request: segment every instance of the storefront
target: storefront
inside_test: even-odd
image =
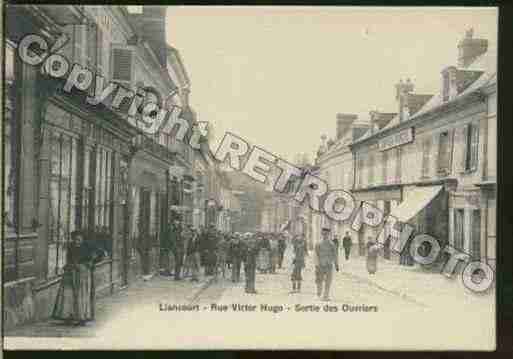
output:
[[[132,264],[130,268],[130,277],[136,277],[140,275],[149,276],[157,273],[161,265],[161,241],[167,234],[171,214],[170,205],[176,201],[179,194],[175,178],[170,179],[170,167],[172,159],[171,153],[161,146],[153,142],[141,143],[131,162],[129,171],[130,193],[130,215],[129,254]]]

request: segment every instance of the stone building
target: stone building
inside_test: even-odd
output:
[[[312,173],[326,182],[330,189],[342,189],[348,191],[352,190],[354,179],[354,168],[353,155],[349,146],[351,143],[359,138],[368,130],[370,125],[366,121],[359,120],[356,114],[340,113],[336,115],[336,129],[335,138],[326,142],[327,136],[322,136],[322,142],[317,154],[315,161],[315,165],[312,169]],[[324,226],[329,226],[332,230],[332,234],[342,238],[346,231],[353,232],[350,228],[350,221],[342,223],[336,223],[323,214],[317,213],[312,213],[311,218],[312,237],[319,241],[321,237],[320,229]],[[353,234],[353,240],[357,240]]]
[[[165,8],[144,6],[142,14],[130,14],[124,6],[65,6],[33,5],[29,6],[7,6],[6,11],[6,101],[4,147],[6,155],[4,178],[5,182],[4,239],[4,328],[30,321],[46,318],[50,315],[66,257],[65,248],[73,230],[83,230],[87,240],[95,240],[109,255],[95,267],[96,295],[106,295],[126,285],[142,274],[153,274],[158,267],[160,241],[166,229],[172,205],[181,205],[184,200],[183,184],[192,171],[190,151],[186,144],[166,135],[148,136],[135,125],[142,117],[140,111],[130,112],[126,101],[121,101],[120,106],[112,106],[114,94],[105,104],[91,105],[86,99],[94,94],[94,86],[86,92],[76,89],[67,92],[62,89],[64,81],[48,75],[48,69],[23,63],[15,51],[20,41],[26,34],[39,34],[52,45],[61,34],[68,34],[69,42],[58,51],[71,63],[79,64],[105,77],[104,86],[113,81],[141,95],[145,103],[158,101],[158,96],[169,99],[163,104],[166,110],[177,104],[183,109],[190,133],[195,120],[187,101],[189,85],[185,71],[165,41]]]
[[[496,49],[488,46],[487,40],[474,38],[471,29],[458,45],[459,53],[458,63],[442,69],[440,77],[441,88],[433,96],[415,94],[412,81],[400,82],[396,87],[396,98],[398,102],[398,113],[391,119],[382,120],[382,114],[371,113],[372,126],[363,137],[349,145],[355,157],[355,181],[352,192],[359,201],[366,201],[395,216],[402,221],[414,224],[417,231],[433,235],[443,243],[448,243],[469,254],[474,259],[488,262],[493,267],[495,263],[495,208],[496,172]],[[364,226],[359,235],[363,241],[376,232]]]

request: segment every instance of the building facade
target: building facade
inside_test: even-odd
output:
[[[371,129],[360,139],[350,144],[355,160],[355,182],[352,192],[358,200],[368,202],[403,221],[414,225],[417,232],[431,234],[445,244],[449,244],[469,254],[472,259],[484,261],[495,267],[496,120],[496,49],[489,49],[487,40],[474,38],[470,30],[458,45],[459,53],[458,64],[441,70],[441,88],[434,96],[414,94],[412,82],[400,82],[396,87],[396,96],[399,105],[398,112],[387,124],[379,124],[379,116],[373,116]],[[358,236],[363,240],[375,235],[375,231],[363,226]]]
[[[141,111],[127,112],[128,104],[124,102],[118,107],[101,103],[94,106],[86,102],[87,96],[94,96],[94,86],[86,93],[77,89],[67,92],[62,90],[63,82],[51,77],[39,67],[23,63],[15,51],[20,41],[26,34],[39,34],[52,43],[64,33],[70,41],[58,51],[71,63],[79,64],[141,95],[145,103],[155,101],[155,92],[168,99],[165,109],[178,104],[183,110],[190,132],[195,120],[187,101],[189,82],[176,51],[165,43],[165,7],[143,7],[142,14],[132,14],[123,6],[38,6],[10,6],[6,8],[6,71],[4,152],[6,156],[4,223],[4,323],[7,328],[30,321],[47,318],[50,314],[60,281],[66,256],[65,249],[73,231],[80,230],[104,248],[109,256],[95,266],[96,295],[106,295],[128,284],[142,274],[155,273],[159,265],[160,241],[165,234],[173,209],[194,202],[187,190],[188,184],[193,181],[192,152],[186,143],[164,134],[147,136],[134,124],[141,119]],[[192,222],[192,209],[181,211],[189,214]]]

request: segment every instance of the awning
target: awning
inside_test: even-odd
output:
[[[399,221],[404,223],[412,219],[416,215],[423,209],[428,206],[431,202],[438,194],[442,190],[443,186],[419,186],[409,191],[407,197],[404,201],[391,211],[390,216],[396,217]]]

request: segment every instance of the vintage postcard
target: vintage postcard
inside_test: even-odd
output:
[[[496,346],[495,299],[497,144],[497,9],[489,7],[285,7],[38,5],[4,5],[3,146],[3,344],[5,349],[141,349],[494,350]]]

